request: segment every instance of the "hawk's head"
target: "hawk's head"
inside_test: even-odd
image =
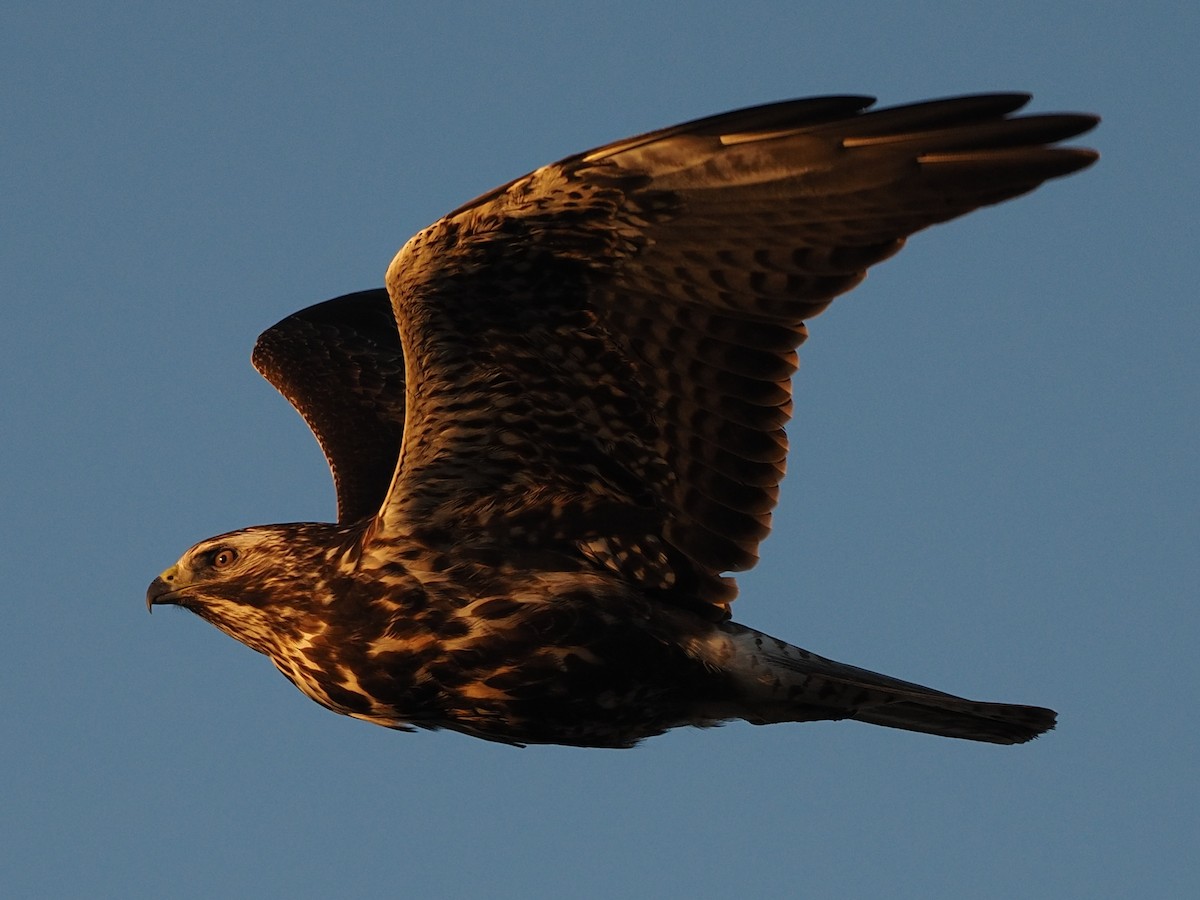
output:
[[[281,637],[296,631],[327,594],[330,581],[336,577],[349,540],[346,527],[308,522],[254,527],[213,537],[196,544],[151,583],[146,594],[148,610],[155,605],[176,605],[196,613],[232,637],[258,651],[271,655]]]

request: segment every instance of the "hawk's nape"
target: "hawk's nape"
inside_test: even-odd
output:
[[[392,727],[446,728],[506,743],[626,746],[671,727],[743,719],[758,723],[849,718],[898,728],[997,743],[1020,743],[1054,726],[1052,710],[970,701],[824,658],[728,621],[734,572],[755,564],[784,472],[796,347],[806,338],[805,323],[922,228],[1010,198],[1092,163],[1095,152],[1055,144],[1091,128],[1097,119],[1079,114],[1013,115],[1029,97],[995,93],[871,111],[868,97],[831,97],[774,104],[715,116],[614,143],[536,170],[457,209],[408,241],[388,271],[388,288],[339,297],[290,316],[260,336],[253,362],[307,420],[329,461],[338,495],[338,523],[261,526],[202,541],[152,584],[147,602],[183,605],[270,658],[305,693],[333,710]]]

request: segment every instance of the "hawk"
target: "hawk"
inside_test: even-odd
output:
[[[337,522],[257,526],[200,541],[150,584],[146,604],[183,606],[270,659],[306,696],[337,712],[399,730],[445,729],[504,743],[624,748],[676,726],[846,720],[1001,744],[1022,743],[1054,727],[1056,714],[1045,708],[973,701],[827,659],[730,620],[735,574],[755,564],[785,470],[792,379],[806,324],[920,229],[1020,195],[1093,163],[1096,152],[1055,144],[1092,128],[1098,119],[1081,114],[1014,115],[1030,97],[989,93],[873,110],[871,97],[835,96],[782,102],[717,115],[613,143],[538,169],[458,208],[408,240],[390,265],[383,288],[339,297],[290,315],[259,337],[252,362],[305,418],[327,457],[337,490]]]

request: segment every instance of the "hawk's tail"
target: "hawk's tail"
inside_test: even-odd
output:
[[[725,650],[733,655],[722,662],[722,667],[735,676],[745,692],[746,707],[741,717],[758,724],[835,719],[852,719],[878,725],[956,738],[1005,744],[1023,743],[1055,727],[1056,712],[1038,707],[973,701],[828,659],[731,622],[720,627],[727,640]]]

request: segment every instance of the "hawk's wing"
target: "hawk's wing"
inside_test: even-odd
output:
[[[260,335],[251,358],[255,366],[299,411],[320,443],[335,479],[339,522],[350,522],[373,516],[379,511],[395,469],[404,430],[404,359],[390,301],[384,288],[350,294],[305,309],[284,319]]]
[[[1075,115],[1008,117],[1029,100],[1025,95],[988,95],[865,112],[869,98],[849,97],[794,101],[729,113],[619,142],[538,170],[460,208],[411,239],[392,263],[387,279],[407,363],[407,427],[396,473],[372,534],[379,541],[420,533],[424,541],[458,548],[543,549],[580,553],[650,588],[699,599],[721,614],[735,590],[721,574],[753,565],[784,471],[794,351],[805,335],[803,323],[861,280],[867,267],[895,253],[909,233],[1009,198],[1092,163],[1092,151],[1046,146],[1093,127],[1094,117]],[[322,439],[343,495],[341,469],[360,469],[323,433],[359,415],[308,411],[289,394]],[[351,404],[385,423],[397,421],[390,409],[375,413],[359,396]]]

